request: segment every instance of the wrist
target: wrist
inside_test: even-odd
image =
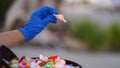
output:
[[[43,22],[45,21],[41,22],[37,25],[32,24],[31,26],[31,24],[27,24],[25,27],[17,29],[22,33],[22,35],[25,37],[26,41],[27,42],[32,39],[43,30],[45,29],[45,27],[50,23],[45,23]],[[41,23],[41,24],[40,25],[40,23]]]

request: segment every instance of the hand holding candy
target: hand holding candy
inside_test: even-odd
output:
[[[66,21],[63,14],[57,14],[59,15],[53,14],[57,19],[57,20],[62,21],[66,23],[68,22]]]
[[[31,14],[29,19],[28,20],[26,25],[25,26],[25,27],[19,29],[19,30],[25,38],[27,42],[28,41],[31,40],[33,38],[39,33],[46,27],[48,27],[46,26],[50,23],[57,23],[57,20],[55,16],[52,15],[55,14],[57,15],[58,13],[56,9],[46,6],[43,7],[36,10],[32,13]]]
[[[46,6],[43,7],[36,10],[32,13],[31,14],[29,19],[28,20],[26,25],[25,26],[25,27],[19,29],[19,30],[25,38],[27,42],[28,41],[32,39],[43,30],[44,30],[45,26],[46,28],[48,24],[51,23],[57,23],[57,20],[64,21],[65,23],[68,21],[65,20],[63,15],[62,14],[58,14],[58,11],[56,9]]]

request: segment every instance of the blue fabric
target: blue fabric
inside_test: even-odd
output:
[[[50,22],[53,23],[57,23],[57,20],[55,16],[52,15],[54,14],[58,14],[58,11],[56,9],[46,6],[43,7],[38,9],[31,13],[30,18],[28,20],[26,25],[25,26],[25,27],[17,29],[23,34],[23,35],[26,39],[26,41],[28,41],[32,39],[46,27]]]

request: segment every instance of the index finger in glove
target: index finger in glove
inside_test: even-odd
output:
[[[44,19],[45,18],[49,15],[51,15],[56,14],[57,16],[58,12],[56,9],[46,6],[44,6],[34,11],[32,14],[34,17],[39,17],[40,19]]]

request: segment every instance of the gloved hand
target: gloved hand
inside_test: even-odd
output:
[[[50,22],[53,23],[57,23],[57,20],[55,16],[52,15],[54,14],[58,14],[58,11],[56,9],[46,6],[43,7],[36,10],[32,13],[31,14],[29,19],[28,20],[26,25],[22,28],[17,29],[23,34],[23,35],[26,39],[26,41],[28,41],[32,39],[46,27]]]

